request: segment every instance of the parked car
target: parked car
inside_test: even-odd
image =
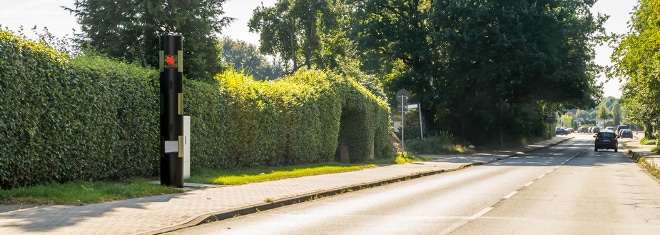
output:
[[[616,129],[616,131],[618,134],[621,130],[626,129],[630,129],[630,126],[628,125],[618,125]]]
[[[631,138],[631,139],[633,138],[633,134],[631,130],[629,129],[623,129],[619,131],[622,132],[618,135],[622,138]]]
[[[623,130],[630,130],[630,127],[627,125],[618,125],[616,129],[616,133],[620,136],[624,135],[622,134]],[[625,137],[620,137],[623,138]]]
[[[618,142],[617,135],[612,131],[601,131],[603,132],[598,132],[595,136],[594,134],[595,139],[594,146],[594,151],[598,151],[600,149],[614,149],[615,152],[618,152]]]
[[[589,132],[589,128],[585,127],[580,127],[578,130],[579,133],[587,133]]]
[[[593,127],[592,132],[593,133],[599,133],[600,132],[600,128],[598,127]]]
[[[556,135],[564,135],[571,134],[567,131],[569,130],[567,130],[562,127],[557,127],[556,130]]]

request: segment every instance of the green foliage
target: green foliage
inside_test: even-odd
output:
[[[604,105],[600,105],[597,110],[597,118],[600,119],[608,119],[612,118],[612,114],[608,108]]]
[[[621,124],[622,113],[621,106],[617,100],[612,107],[612,113],[614,126],[617,126]]]
[[[591,109],[587,110],[579,110],[576,112],[576,116],[577,118],[582,120],[582,123],[586,123],[585,124],[589,121],[595,121],[596,119],[596,112],[592,110],[594,109]]]
[[[319,163],[321,164],[302,165],[278,167],[241,168],[235,169],[218,169],[202,168],[194,169],[191,175],[190,182],[226,185],[238,185],[266,181],[276,180],[299,177],[325,174],[329,174],[361,170],[376,167],[372,164],[351,165],[335,163]]]
[[[78,181],[61,184],[57,183],[51,183],[14,189],[0,191],[0,204],[4,203],[11,204],[55,204],[78,205],[93,203],[99,203],[141,197],[183,192],[183,190],[152,183],[146,181],[142,179],[135,179],[125,183],[113,182],[100,182]]]
[[[652,139],[645,137],[640,140],[640,144],[645,145],[656,145],[658,141],[656,140],[658,139]]]
[[[183,50],[185,55],[184,70],[184,75],[189,78],[211,81],[213,76],[220,71],[219,54],[215,46],[216,40],[215,35],[220,33],[222,28],[229,24],[233,19],[219,16],[223,14],[222,6],[226,0],[179,1],[173,0],[158,1],[152,0],[140,1],[84,0],[76,0],[73,8],[64,8],[77,17],[83,33],[79,35],[78,42],[84,47],[89,47],[102,54],[130,63],[136,63],[144,67],[158,68],[159,37],[173,32],[184,36]]]
[[[574,119],[573,116],[566,115],[562,115],[560,119],[561,124],[565,127],[567,127],[572,128],[573,120]]]
[[[660,98],[660,77],[658,71],[658,63],[660,60],[660,44],[657,43],[660,38],[660,18],[656,17],[660,14],[660,6],[656,1],[646,0],[641,0],[630,20],[631,31],[624,35],[619,35],[620,42],[615,49],[611,57],[614,65],[609,72],[608,77],[626,78],[623,87],[622,104],[626,112],[626,119],[634,123],[644,125],[646,136],[652,136],[654,127],[653,123],[657,121],[660,114],[660,106],[658,102]]]
[[[250,32],[260,33],[260,51],[266,54],[282,57],[289,71],[295,71],[301,67],[305,66],[309,68],[330,69],[337,70],[347,61],[354,61],[351,53],[353,48],[351,41],[347,38],[347,34],[349,9],[344,1],[316,0],[288,0],[286,1],[277,1],[273,7],[260,6],[255,11],[249,22]]]
[[[273,82],[255,81],[234,72],[228,72],[215,77],[219,81],[222,93],[228,93],[230,108],[226,144],[233,159],[229,159],[230,166],[253,166],[267,164],[274,165],[297,164],[333,160],[339,142],[349,143],[351,160],[362,161],[369,159],[373,148],[375,156],[384,156],[391,155],[390,144],[387,138],[389,121],[387,105],[353,80],[324,72],[303,69],[295,74]]]
[[[513,125],[518,122],[546,122],[545,117],[563,106],[574,107],[593,107],[600,94],[595,75],[598,69],[593,60],[593,41],[602,31],[602,18],[595,18],[588,12],[594,1],[581,0],[532,2],[526,1],[506,2],[486,0],[468,3],[464,1],[369,0],[357,2],[355,34],[365,60],[368,65],[387,64],[375,69],[387,74],[386,86],[391,97],[398,89],[408,89],[412,95],[411,101],[421,103],[431,131],[449,131],[462,140],[477,142],[492,140],[503,125],[511,138],[523,138],[517,134],[536,130],[514,131],[521,128]],[[529,115],[524,119],[517,119],[515,115],[520,107],[526,108],[531,105],[536,105],[544,112],[539,115]]]
[[[158,103],[157,98],[157,85],[153,78],[157,76],[156,72],[96,57],[82,57],[71,60],[47,47],[25,40],[5,31],[0,31],[0,72],[0,89],[3,104],[0,108],[0,130],[4,133],[0,138],[3,143],[0,152],[9,157],[0,159],[0,184],[3,188],[19,185],[28,185],[40,182],[62,182],[79,179],[85,180],[106,179],[126,179],[134,176],[153,175],[157,172],[157,142],[152,141],[157,138]]]
[[[0,187],[7,188],[50,182],[88,181],[114,179],[119,180],[137,177],[151,178],[159,174],[159,87],[157,71],[98,57],[82,56],[72,60],[44,45],[31,42],[5,31],[0,31],[0,95],[3,104],[0,108],[0,140],[0,153],[8,157],[0,158]],[[333,161],[339,142],[349,143],[351,160],[364,161],[372,157],[391,157],[393,150],[388,138],[389,111],[386,104],[353,79],[315,70],[301,70],[295,74],[275,82],[257,82],[246,76],[230,71],[216,76],[218,82],[210,83],[184,79],[184,113],[192,117],[191,127],[192,145],[191,167],[227,168],[245,166],[271,166]]]
[[[434,136],[428,137],[423,140],[419,139],[410,140],[406,140],[406,150],[416,153],[427,154],[437,154],[456,153],[460,153],[466,149],[459,146],[454,143],[454,137],[450,133],[446,132],[442,132],[439,134]]]
[[[255,80],[274,80],[284,75],[283,68],[278,64],[269,62],[258,50],[257,47],[246,42],[225,37],[219,42],[222,49],[222,60],[230,66],[236,71],[242,71],[247,74],[253,76]]]

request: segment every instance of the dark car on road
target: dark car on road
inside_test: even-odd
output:
[[[600,149],[614,149],[615,152],[618,152],[618,143],[617,136],[614,132],[606,131],[601,131],[603,132],[598,132],[595,136],[594,134],[595,140],[595,144],[594,151],[598,151]]]
[[[620,132],[619,136],[622,138],[631,138],[632,140],[633,136],[632,131],[629,129],[624,129],[620,130]]]

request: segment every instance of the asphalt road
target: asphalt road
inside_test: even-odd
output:
[[[379,187],[316,200],[176,231],[170,234],[508,234],[660,234],[660,184],[644,172],[621,151],[593,151],[593,138],[589,135],[575,135],[575,139],[549,149],[484,165]]]

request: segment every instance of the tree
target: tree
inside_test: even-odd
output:
[[[640,0],[639,5],[631,17],[630,24],[632,29],[625,35],[619,35],[619,44],[615,47],[611,58],[614,64],[607,76],[627,79],[623,87],[622,100],[629,120],[635,123],[644,125],[646,137],[654,139],[653,130],[653,123],[658,121],[660,117],[660,82],[660,74],[657,69],[660,65],[660,44],[656,43],[660,40],[660,6],[657,1],[649,0]]]
[[[334,12],[330,9],[330,5],[325,0],[280,0],[272,7],[261,6],[254,10],[254,14],[249,22],[250,32],[256,32],[260,34],[261,52],[274,56],[278,55],[291,63],[291,71],[295,71],[302,66],[312,67],[313,60],[318,60],[320,56],[321,44],[321,39],[319,26],[321,21],[330,21],[335,20]]]
[[[379,97],[385,97],[382,88],[382,83],[372,74],[366,73],[360,69],[364,58],[360,56],[355,41],[355,35],[351,35],[349,29],[355,26],[353,21],[354,7],[349,3],[353,0],[280,0],[272,7],[261,6],[254,10],[254,14],[249,23],[250,31],[259,33],[261,45],[259,49],[261,53],[283,59],[285,68],[290,74],[304,66],[332,70],[336,73],[345,75],[355,78],[363,85]]]
[[[221,70],[218,51],[215,46],[216,40],[215,35],[221,33],[221,29],[234,20],[220,15],[224,14],[222,6],[226,0],[165,0],[161,1],[149,0],[127,0],[123,1],[107,0],[76,0],[73,8],[65,8],[77,17],[83,33],[78,36],[79,43],[109,57],[118,58],[129,63],[137,63],[145,67],[158,67],[159,36],[173,32],[184,36],[184,75],[190,79],[211,80],[213,76]]]
[[[614,125],[617,126],[621,124],[622,113],[621,112],[621,106],[617,100],[613,105],[612,107],[612,111],[613,121]]]
[[[584,121],[591,120],[594,119],[590,117],[590,112],[589,112],[586,110],[578,110],[576,113],[576,117],[579,119],[583,120]]]
[[[368,0],[354,2],[358,8],[356,15],[358,42],[362,54],[389,64],[387,75],[387,86],[390,93],[402,88],[408,89],[413,95],[412,100],[419,100],[426,109],[427,119],[435,122],[428,126],[446,128],[460,138],[470,140],[493,139],[483,133],[496,133],[498,117],[503,114],[512,126],[519,122],[541,122],[554,111],[570,108],[593,108],[602,93],[595,81],[599,67],[593,63],[595,39],[604,32],[602,26],[603,18],[594,17],[589,10],[594,2],[589,0],[497,1],[490,0],[468,1],[442,0]],[[498,104],[506,104],[515,108],[503,113]],[[545,110],[542,115],[532,115],[525,110]],[[517,119],[521,115],[528,119]],[[530,106],[544,107],[537,109]],[[508,133],[516,135],[525,133]]]
[[[645,137],[651,139],[655,139],[654,132],[654,122],[660,118],[660,108],[658,105],[654,105],[655,96],[650,92],[646,90],[647,88],[636,85],[630,82],[626,82],[623,87],[623,97],[622,102],[627,114],[627,119],[632,123],[642,125],[644,126],[645,133]]]
[[[254,10],[254,14],[249,23],[250,31],[259,33],[261,42],[260,51],[265,54],[282,58],[286,61],[287,70],[292,73],[303,66],[312,67],[323,69],[336,70],[341,73],[358,68],[360,63],[356,54],[354,42],[349,37],[347,29],[351,28],[351,9],[345,0],[280,0],[272,7],[261,6]]]
[[[603,120],[609,119],[612,118],[612,115],[608,108],[604,105],[600,105],[597,110],[597,118]]]
[[[257,47],[244,41],[236,40],[227,37],[220,39],[219,43],[221,48],[222,60],[237,71],[244,71],[245,73],[253,76],[255,80],[274,80],[284,75],[283,68],[276,63],[269,62],[266,57],[259,53]]]

